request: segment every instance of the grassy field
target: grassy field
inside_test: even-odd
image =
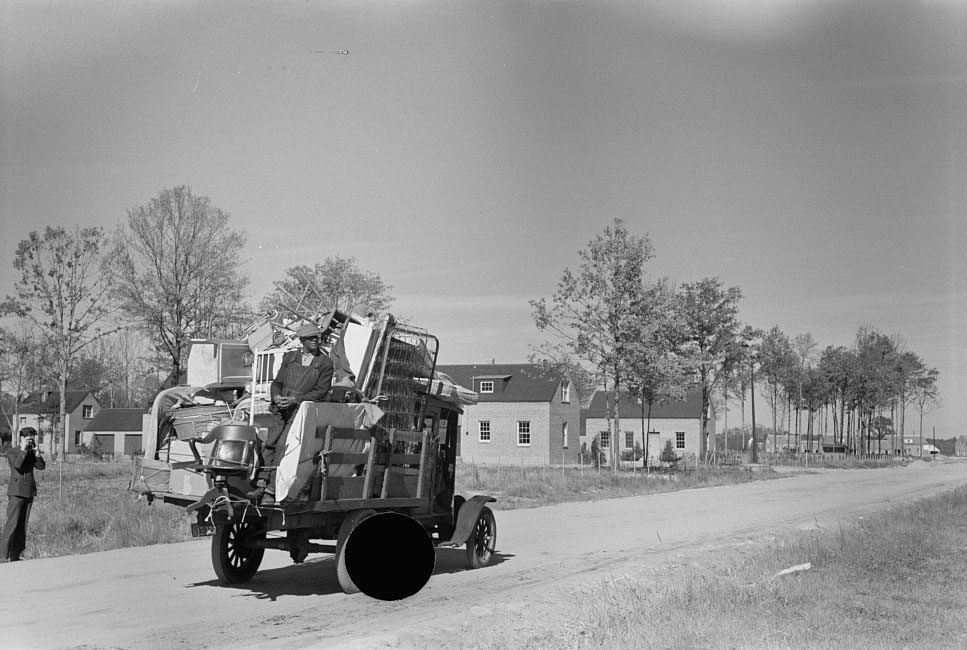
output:
[[[190,540],[189,519],[182,508],[156,502],[150,506],[145,500],[136,500],[136,494],[125,490],[132,472],[130,461],[118,462],[48,463],[48,470],[35,472],[39,494],[34,503],[28,527],[27,547],[23,556],[27,559],[93,552],[126,547]],[[5,462],[0,479],[5,485],[9,468]]]
[[[526,639],[514,638],[494,640],[474,647],[484,649],[548,650],[593,648],[687,650],[787,650],[851,649],[866,650],[935,649],[953,650],[967,647],[967,487],[916,504],[899,507],[839,529],[793,535],[753,549],[722,551],[643,577],[614,577],[600,582],[580,599],[588,605],[567,630]]]

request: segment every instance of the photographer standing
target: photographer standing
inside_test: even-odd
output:
[[[7,492],[8,496],[7,517],[0,546],[0,562],[18,561],[26,545],[26,530],[33,499],[38,494],[33,469],[42,470],[46,468],[46,462],[38,450],[36,442],[37,431],[31,427],[25,427],[19,431],[19,447],[8,449],[6,455],[10,468],[10,477]]]

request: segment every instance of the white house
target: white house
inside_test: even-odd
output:
[[[648,407],[632,395],[621,395],[619,416],[620,430],[617,435],[620,452],[632,452],[637,444],[643,451],[647,448],[649,464],[656,463],[667,441],[671,442],[677,456],[687,459],[697,459],[701,449],[701,416],[702,400],[700,391],[691,391],[683,400],[652,404],[649,429],[648,424]],[[614,414],[609,414],[609,400],[614,396],[612,392],[596,391],[585,414],[582,430],[582,443],[589,451],[595,438],[609,459],[615,425]],[[648,438],[646,443],[643,434],[648,427]]]
[[[581,413],[579,396],[569,377],[555,370],[542,369],[537,364],[492,364],[473,365],[441,365],[436,369],[450,376],[456,384],[474,390],[478,395],[478,403],[464,408],[458,454],[464,462],[521,464],[532,465],[569,464],[578,462]]]

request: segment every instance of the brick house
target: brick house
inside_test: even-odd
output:
[[[142,434],[146,419],[150,417],[147,410],[135,408],[117,408],[113,409],[101,409],[98,413],[86,426],[82,434],[82,442],[90,448],[100,450],[101,453],[119,456],[123,455],[128,456],[142,452]]]
[[[569,377],[554,370],[542,370],[535,364],[515,364],[443,365],[436,369],[448,375],[458,384],[478,393],[478,404],[464,407],[458,454],[464,462],[518,464],[535,465],[575,463],[578,459],[581,413],[579,396]]]
[[[50,443],[48,437],[59,414],[60,404],[60,393],[56,391],[38,391],[29,394],[19,407],[17,431],[28,426],[37,429],[45,446]],[[68,431],[66,450],[69,454],[77,450],[82,438],[82,432],[86,424],[95,417],[101,406],[90,390],[68,390],[65,394],[65,404],[66,422],[64,428],[58,427],[58,431]]]
[[[700,391],[692,391],[687,394],[684,400],[652,405],[648,443],[649,464],[657,463],[659,456],[667,441],[671,441],[677,455],[687,459],[699,457],[701,446],[701,418],[702,400]],[[594,437],[598,437],[606,457],[610,458],[611,436],[609,430],[607,398],[613,393],[596,390],[583,416],[581,443],[590,451]],[[620,407],[620,419],[619,452],[632,451],[636,443],[644,450],[643,433],[648,421],[642,419],[642,405],[635,396],[622,395]],[[644,413],[647,419],[647,406]]]

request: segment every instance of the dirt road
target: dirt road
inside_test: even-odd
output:
[[[4,596],[0,605],[0,648],[18,650],[81,648],[89,650],[150,649],[400,648],[461,647],[491,633],[495,627],[529,633],[562,623],[563,614],[579,606],[579,592],[611,574],[631,574],[681,560],[687,553],[756,541],[788,529],[834,526],[891,505],[932,495],[967,483],[967,462],[948,461],[882,470],[827,471],[741,485],[502,512],[497,512],[499,554],[495,564],[477,571],[463,570],[463,551],[439,550],[436,572],[422,592],[401,602],[381,602],[360,594],[345,596],[339,589],[331,556],[312,556],[304,565],[292,565],[286,552],[269,551],[256,578],[246,586],[221,587],[211,569],[208,540],[0,565]]]

